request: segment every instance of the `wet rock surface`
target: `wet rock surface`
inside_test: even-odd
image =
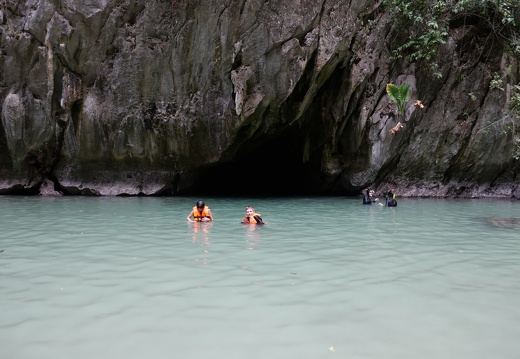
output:
[[[398,37],[379,1],[207,1],[203,2],[111,0],[96,1],[0,0],[0,152],[0,194],[87,195],[168,195],[198,193],[235,193],[250,194],[289,193],[357,195],[366,186],[382,190],[387,186],[398,187],[400,196],[423,197],[520,197],[519,164],[512,157],[512,136],[506,129],[506,101],[512,89],[491,89],[493,74],[509,68],[507,83],[518,83],[518,63],[494,43],[477,36],[479,26],[454,24],[439,57],[442,77],[438,79],[418,64],[391,60],[390,49]],[[411,104],[399,119],[385,91],[386,83],[411,83],[412,100],[420,99],[425,106],[422,110]],[[256,188],[244,188],[239,178],[258,179]],[[389,132],[400,121],[403,126],[397,133]],[[471,45],[465,40],[473,33]]]

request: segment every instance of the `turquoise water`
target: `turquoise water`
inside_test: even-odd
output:
[[[398,208],[360,205],[361,199],[333,198],[280,198],[247,200],[242,198],[206,198],[216,222],[197,225],[184,220],[198,198],[122,198],[0,197],[0,354],[0,358],[20,359],[47,358],[177,358],[258,359],[294,358],[303,359],[338,358],[426,359],[451,358],[463,359],[518,358],[520,343],[520,224],[494,226],[485,217],[520,217],[520,201],[400,199]],[[246,206],[252,204],[268,223],[264,228],[240,225]]]

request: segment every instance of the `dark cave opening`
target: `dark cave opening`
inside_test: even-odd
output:
[[[310,195],[317,191],[313,179],[319,177],[319,164],[317,171],[312,161],[308,163],[303,163],[303,145],[299,136],[294,132],[284,134],[257,144],[245,146],[239,152],[239,158],[232,162],[213,165],[201,171],[197,181],[191,189],[192,194],[200,194],[214,196],[285,196]]]

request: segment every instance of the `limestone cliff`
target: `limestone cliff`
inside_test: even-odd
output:
[[[0,137],[0,193],[28,194],[159,195],[198,193],[227,194],[358,194],[363,187],[394,185],[402,196],[520,197],[519,164],[512,157],[512,132],[507,130],[507,103],[513,88],[494,88],[490,85],[496,73],[507,73],[505,84],[517,84],[519,65],[499,44],[487,42],[481,36],[478,24],[453,22],[439,58],[441,78],[434,77],[422,64],[391,59],[390,52],[400,34],[379,1],[349,0],[219,0],[87,0],[0,0],[0,96],[1,114]],[[412,99],[420,99],[426,108],[417,110],[411,103],[399,120],[384,89],[387,84],[411,83]],[[393,135],[389,132],[400,121],[404,127]]]

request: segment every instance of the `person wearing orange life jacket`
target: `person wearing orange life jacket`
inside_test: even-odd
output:
[[[200,200],[196,202],[196,206],[194,207],[193,208],[189,215],[188,214],[187,220],[191,222],[200,222],[213,221],[213,219],[211,211],[208,206],[205,205],[204,201]]]
[[[254,208],[251,206],[247,206],[246,209],[246,217],[243,218],[242,221],[243,224],[258,224],[263,225],[261,224],[266,224],[261,217],[261,214],[255,212]]]

